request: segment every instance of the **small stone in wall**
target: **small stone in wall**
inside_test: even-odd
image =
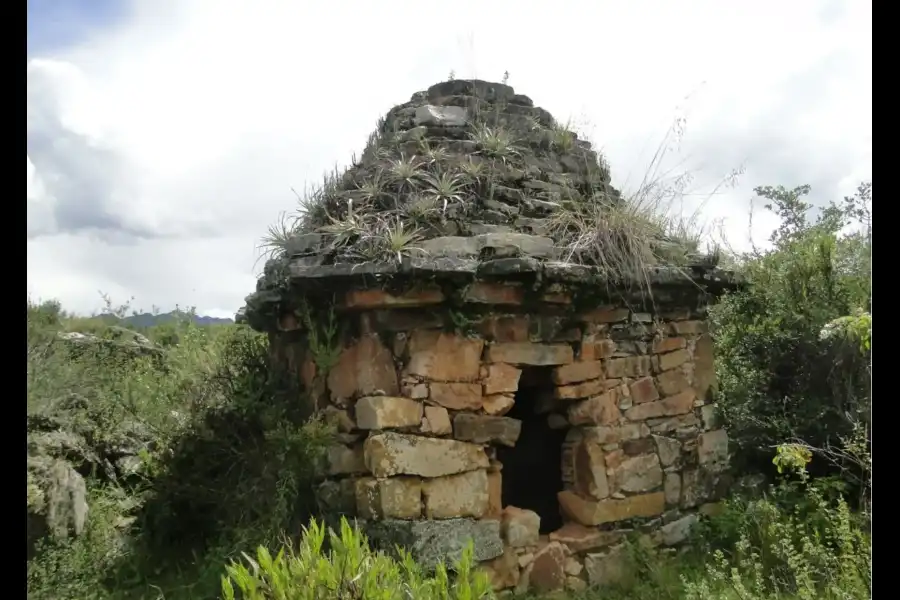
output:
[[[488,507],[485,516],[492,518],[499,518],[502,511],[502,470],[490,468],[487,473],[488,481]]]
[[[708,334],[704,334],[697,339],[694,351],[694,377],[693,384],[699,399],[704,402],[708,401],[709,390],[716,388],[716,379],[714,359],[714,351],[712,338]]]
[[[454,417],[453,422],[454,437],[459,440],[480,444],[495,443],[513,448],[521,433],[522,422],[511,418],[469,414],[471,413],[459,413]]]
[[[322,411],[325,422],[333,426],[341,433],[348,433],[356,430],[356,424],[353,419],[346,410],[339,409],[333,406],[327,406]]]
[[[527,342],[529,338],[529,319],[525,316],[501,316],[497,317],[487,317],[481,321],[479,328],[481,335],[488,339],[498,343],[521,342]]]
[[[404,382],[401,388],[403,396],[414,399],[420,400],[428,398],[429,392],[427,383],[415,382]]]
[[[717,408],[715,404],[707,404],[700,407],[700,412],[703,429],[708,430],[712,429],[718,426]]]
[[[660,396],[653,378],[651,377],[646,377],[637,380],[630,384],[629,388],[631,399],[634,405],[658,400]]]
[[[380,430],[392,428],[414,427],[420,425],[423,415],[423,404],[419,401],[401,397],[383,396],[365,397],[358,400],[355,407],[358,428],[365,430]]]
[[[423,433],[430,433],[436,435],[448,435],[452,433],[452,427],[448,411],[444,408],[439,406],[425,406],[422,427]]]
[[[651,362],[650,357],[646,356],[629,356],[631,357],[617,358],[606,361],[606,378],[642,377],[650,374]]]
[[[678,369],[677,369],[658,374],[656,380],[659,391],[664,396],[673,396],[689,389],[691,385],[683,371]]]
[[[616,402],[616,393],[613,389],[569,407],[568,414],[569,420],[572,425],[609,425],[618,421],[621,415]]]
[[[694,428],[699,424],[699,420],[691,411],[685,414],[668,417],[649,419],[646,421],[654,434],[671,434],[673,433],[683,441],[682,436],[679,432],[683,431],[687,428]],[[696,435],[696,429],[691,429],[694,435]]]
[[[579,492],[589,497],[600,500],[609,496],[610,492],[603,449],[597,444],[584,440],[578,446],[572,454],[573,460],[574,485]]]
[[[464,302],[498,305],[518,305],[522,304],[524,297],[524,292],[521,286],[508,285],[486,282],[474,282],[466,291],[464,297]]]
[[[358,514],[361,518],[370,519],[398,518],[403,519],[417,519],[421,517],[422,509],[422,484],[420,479],[408,477],[395,477],[387,479],[362,478],[356,482],[355,493]]]
[[[626,457],[615,470],[612,478],[614,482],[612,487],[617,491],[622,491],[632,493],[649,491],[662,485],[663,481],[663,474],[658,457],[655,453],[637,456]]]
[[[471,339],[444,332],[428,330],[417,330],[410,337],[408,348],[410,357],[406,369],[406,373],[427,378],[434,381],[474,381],[479,378],[483,340]]]
[[[656,452],[656,446],[652,439],[648,437],[643,438],[628,440],[622,442],[621,447],[624,453],[629,456],[634,456],[650,454]]]
[[[359,445],[351,447],[341,444],[336,444],[329,447],[326,451],[327,475],[340,475],[364,473],[366,470],[366,465],[364,459],[363,448]]]
[[[606,390],[605,382],[601,379],[597,379],[592,381],[586,381],[570,385],[565,385],[555,388],[555,398],[559,400],[573,400],[585,398],[599,394]]]
[[[451,410],[477,410],[481,408],[483,404],[482,388],[481,384],[475,383],[440,383],[436,382],[430,384],[430,402],[437,404]]]
[[[495,395],[485,396],[483,402],[483,409],[487,415],[496,416],[502,416],[509,412],[513,407],[515,403],[514,397],[509,394],[493,394]]]
[[[513,393],[517,391],[521,374],[521,370],[509,364],[497,363],[488,365],[486,378],[484,382],[484,395],[490,395],[504,393]]]
[[[667,353],[658,355],[654,357],[656,364],[656,370],[659,372],[664,372],[681,366],[688,362],[691,358],[689,350],[683,349]]]
[[[503,509],[501,520],[501,533],[508,546],[516,548],[530,546],[538,544],[541,517],[533,511],[519,508],[514,506],[508,506]]]
[[[717,430],[701,434],[698,439],[698,453],[699,465],[707,467],[720,467],[726,464],[728,459],[728,438],[725,430]]]
[[[487,471],[482,469],[465,473],[426,480],[422,486],[425,508],[425,517],[431,519],[441,519],[459,517],[469,517],[480,518],[487,513],[489,506],[489,493]]]
[[[686,340],[682,337],[669,337],[667,338],[658,338],[653,341],[651,351],[656,354],[667,353],[686,348]]]
[[[327,383],[333,400],[348,399],[358,395],[373,395],[377,392],[386,395],[398,395],[399,388],[393,356],[390,350],[383,345],[377,335],[371,334],[362,337],[354,344],[341,351],[337,364],[328,372]]]
[[[579,361],[594,361],[609,358],[616,352],[616,344],[613,340],[605,338],[599,338],[594,334],[590,334],[582,339],[579,355]]]
[[[598,360],[572,363],[558,367],[553,370],[553,381],[558,385],[567,385],[603,377],[603,363]]]
[[[701,469],[692,469],[683,471],[682,475],[681,506],[684,508],[692,508],[708,501],[714,496],[717,480],[714,475]]]
[[[693,390],[688,390],[679,394],[656,401],[637,405],[625,411],[625,417],[632,421],[639,421],[666,416],[673,416],[689,413],[693,408],[693,404],[695,397]]]
[[[357,508],[355,496],[355,481],[351,478],[346,478],[338,481],[328,480],[321,483],[316,490],[316,497],[319,508],[324,514],[342,514],[353,515],[357,514]]]
[[[664,481],[664,492],[667,506],[677,506],[681,501],[681,477],[679,473],[671,472],[673,473],[666,473]]]
[[[529,582],[531,588],[538,593],[545,593],[564,589],[566,580],[565,569],[566,555],[562,544],[551,542],[535,553],[534,559],[530,566],[531,572]]]
[[[682,449],[682,444],[678,440],[666,437],[653,435],[653,439],[655,443],[660,462],[663,467],[668,467],[673,465],[677,462],[681,455]]]

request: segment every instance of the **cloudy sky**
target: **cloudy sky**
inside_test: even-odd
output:
[[[681,142],[667,157],[668,167],[695,175],[685,212],[701,206],[704,223],[717,224],[732,245],[746,248],[753,186],[810,184],[818,202],[852,193],[859,181],[871,178],[871,3],[859,0],[758,0],[754,2],[639,0],[470,1],[254,0],[28,0],[27,129],[28,289],[32,298],[58,298],[69,309],[87,313],[102,307],[99,291],[120,302],[133,298],[135,308],[194,306],[203,314],[231,316],[254,287],[258,239],[279,214],[296,206],[291,189],[317,182],[325,170],[359,152],[380,114],[450,74],[499,81],[508,70],[510,84],[563,121],[571,118],[612,164],[614,185],[636,188],[669,126],[679,117],[687,122]],[[745,169],[736,186],[710,196],[717,182],[741,166]],[[764,239],[774,223],[756,212],[753,236]]]

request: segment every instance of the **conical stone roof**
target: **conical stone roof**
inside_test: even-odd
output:
[[[667,263],[690,263],[683,251],[665,237],[662,225],[628,210],[627,203],[612,185],[608,165],[589,143],[558,123],[551,114],[508,85],[477,80],[452,80],[435,85],[390,110],[379,123],[362,155],[345,171],[326,177],[323,185],[303,200],[301,215],[289,230],[271,240],[274,252],[240,316],[259,329],[300,296],[353,286],[383,287],[385,279],[423,279],[461,282],[474,277],[558,280],[584,284],[642,278],[669,282],[678,277]],[[708,268],[695,265],[692,278],[709,279]]]

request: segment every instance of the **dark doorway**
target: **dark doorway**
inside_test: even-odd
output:
[[[541,517],[541,534],[548,533],[562,527],[562,518],[559,511],[557,495],[563,488],[561,468],[562,448],[567,431],[551,429],[548,423],[548,412],[543,409],[551,404],[554,387],[551,367],[525,367],[521,376],[514,406],[506,416],[520,420],[522,424],[521,434],[514,448],[503,447],[498,449],[498,459],[502,464],[502,502],[504,506],[513,506],[534,511]]]

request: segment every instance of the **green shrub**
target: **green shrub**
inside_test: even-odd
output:
[[[764,468],[775,445],[794,440],[825,451],[841,446],[860,423],[867,424],[871,398],[869,366],[871,347],[858,344],[852,349],[825,334],[835,321],[853,315],[871,315],[871,186],[863,185],[856,196],[846,199],[843,205],[832,203],[814,220],[810,220],[811,205],[802,200],[810,188],[756,188],[782,222],[771,238],[772,249],[742,256],[741,269],[748,282],[747,289],[727,296],[711,310],[712,329],[717,339],[717,368],[720,411],[737,450],[738,468]],[[818,462],[822,475],[847,465]]]
[[[80,468],[91,490],[88,530],[75,540],[40,544],[36,558],[29,562],[28,596],[38,598],[210,598],[217,593],[222,564],[243,548],[273,540],[286,531],[298,531],[313,510],[312,481],[330,430],[317,422],[308,422],[299,414],[300,398],[286,398],[273,393],[283,386],[269,378],[267,338],[243,326],[199,326],[186,319],[146,330],[147,337],[167,345],[152,356],[124,353],[104,344],[75,345],[57,336],[62,331],[88,332],[105,340],[126,333],[113,330],[118,320],[72,319],[55,303],[27,304],[28,342],[28,428],[72,432],[84,441],[86,455],[102,456],[104,449],[116,450],[132,431],[141,431],[141,473],[126,483],[109,478],[105,472]]]
[[[224,600],[275,600],[476,600],[494,598],[487,575],[474,569],[472,545],[467,548],[451,574],[444,565],[438,565],[433,575],[427,574],[401,549],[399,560],[370,549],[365,536],[350,526],[346,519],[342,519],[339,532],[327,531],[313,519],[306,528],[297,548],[288,543],[273,557],[263,545],[258,548],[255,559],[245,554],[243,562],[233,562],[226,567],[226,575],[220,580]],[[325,550],[326,536],[329,549]]]
[[[828,492],[815,485],[804,486],[802,490],[790,485],[781,485],[764,498],[753,500],[732,499],[722,514],[704,523],[700,533],[702,542],[698,550],[713,558],[706,564],[704,577],[684,578],[685,600],[715,600],[726,598],[745,600],[766,600],[780,598],[804,600],[863,600],[871,597],[871,539],[864,521],[852,513],[843,498],[828,499]]]

